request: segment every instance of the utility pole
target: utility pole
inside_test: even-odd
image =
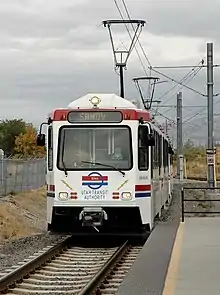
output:
[[[181,182],[183,179],[183,163],[182,144],[182,92],[179,92],[177,95],[177,177]]]
[[[150,67],[151,70],[160,75],[190,90],[204,97],[207,97],[208,129],[208,144],[206,152],[207,156],[207,178],[208,186],[211,188],[215,187],[216,180],[215,177],[215,153],[216,153],[213,141],[214,136],[213,129],[214,122],[213,117],[213,97],[218,96],[220,93],[213,94],[214,83],[213,78],[214,74],[213,73],[215,67],[220,67],[220,64],[213,64],[213,43],[207,43],[207,65],[204,64],[204,60],[200,61],[199,65],[193,66],[188,65],[184,66],[164,66]],[[169,76],[162,73],[155,69],[162,69],[162,68],[166,69],[171,68],[178,68],[176,69],[185,68],[207,68],[207,93],[205,94],[198,91],[188,86],[180,81],[178,81]]]
[[[213,87],[214,83],[213,78],[213,43],[207,43],[207,99],[208,99],[207,103],[208,111],[207,109],[208,115],[208,149],[206,150],[207,154],[208,174],[208,185],[209,187],[213,187],[215,186],[214,181],[214,156],[215,150],[214,152],[213,137],[214,137],[213,130]]]

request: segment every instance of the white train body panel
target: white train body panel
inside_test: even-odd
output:
[[[155,215],[161,215],[161,208],[169,204],[172,193],[172,168],[170,162],[171,157],[168,153],[168,142],[160,130],[152,124],[144,120],[141,124],[139,120],[133,118],[135,111],[141,114],[142,110],[138,110],[132,103],[113,94],[98,95],[101,101],[98,109],[93,109],[89,100],[93,95],[88,94],[70,104],[68,111],[79,110],[80,120],[87,119],[85,109],[98,112],[111,109],[111,115],[116,106],[123,114],[122,122],[69,122],[65,116],[60,120],[54,119],[48,130],[48,159],[47,182],[48,186],[47,201],[47,220],[49,229],[53,229],[57,217],[56,225],[65,229],[65,226],[75,222],[77,227],[82,224],[85,212],[95,212],[101,210],[104,222],[109,226],[117,222],[122,223],[122,216],[125,223],[131,224],[133,218],[139,219],[133,223],[153,229]],[[157,153],[154,146],[144,147],[140,146],[139,129],[143,126],[149,133],[154,132],[156,136],[156,143]],[[75,146],[79,147],[80,153],[76,150]],[[61,109],[58,114],[63,114]],[[80,113],[80,107],[84,113]],[[166,144],[166,152],[163,151]],[[123,151],[126,156],[122,157]],[[145,166],[141,165],[144,160]],[[132,118],[127,118],[126,114]]]

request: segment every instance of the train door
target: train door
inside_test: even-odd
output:
[[[172,177],[171,172],[172,174],[171,169],[171,158],[172,156],[169,152],[168,157],[168,172],[169,186],[168,191],[169,197],[168,195],[169,201],[170,203],[172,192]]]
[[[54,156],[53,137],[53,129],[52,125],[49,125],[48,129],[47,140],[47,166],[46,173],[47,193],[47,220],[48,224],[51,224],[52,219],[52,215],[54,199],[55,190],[54,175]]]
[[[160,199],[160,203],[158,205],[158,209],[159,217],[161,214],[161,209],[163,202],[163,196],[164,180],[163,162],[163,139],[162,135],[159,134],[159,144],[158,148],[159,152],[159,183]]]
[[[152,224],[153,220],[151,205],[152,201],[151,182],[151,173],[150,150],[150,146],[151,144],[149,140],[149,130],[148,125],[139,125],[138,128],[138,175],[137,183],[142,193],[137,195],[142,196],[137,198],[136,201],[138,203],[142,220],[142,223],[146,225],[146,223],[151,224]]]
[[[170,184],[169,177],[168,164],[169,160],[168,159],[168,143],[166,139],[164,137],[163,142],[163,164],[164,178],[163,195],[163,205],[165,205],[168,199],[169,193],[169,182]]]
[[[154,218],[160,211],[161,205],[161,194],[160,181],[159,176],[160,178],[159,171],[159,167],[160,155],[159,157],[160,149],[160,138],[158,133],[155,129],[154,133],[155,137],[155,146],[151,148],[153,149],[152,156],[152,161],[153,165],[151,182],[152,188],[153,200],[152,210]]]

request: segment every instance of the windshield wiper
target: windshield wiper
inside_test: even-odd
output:
[[[63,157],[62,158],[62,163],[65,175],[66,176],[68,176],[67,170],[64,162]]]
[[[125,176],[125,172],[120,169],[115,167],[116,166],[104,164],[98,162],[86,161],[81,161],[81,163],[85,163],[89,164],[98,165],[102,166],[107,167],[113,168],[114,170],[118,171],[124,176]]]
[[[68,175],[67,171],[64,161],[64,149],[65,137],[66,133],[64,129],[63,132],[64,132],[63,136],[62,151],[62,155],[61,159],[64,171],[66,178]]]

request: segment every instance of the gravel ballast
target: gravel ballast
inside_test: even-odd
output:
[[[59,235],[53,235],[49,233],[43,233],[37,235],[26,237],[16,239],[5,242],[1,245],[0,246],[0,272],[3,272],[3,270],[17,264],[19,262],[27,258],[42,249],[48,246],[52,246],[55,243],[60,242],[63,237]]]
[[[42,249],[48,246],[51,246],[64,238],[60,235],[53,235],[47,232],[43,231],[43,233],[31,236],[8,241],[3,243],[0,247],[0,272],[2,273],[4,269],[8,268],[13,265],[15,265],[19,262],[27,258]],[[156,222],[156,224],[166,222],[172,220],[180,219],[181,214],[181,210],[180,193],[182,186],[207,186],[206,182],[186,181],[179,184],[175,179],[173,199],[170,206],[168,210],[164,210],[162,215]],[[205,195],[201,190],[197,190],[195,195],[195,191],[192,190],[187,193],[187,197],[192,198],[199,195]],[[195,209],[195,205],[190,202],[190,206],[189,210]]]

